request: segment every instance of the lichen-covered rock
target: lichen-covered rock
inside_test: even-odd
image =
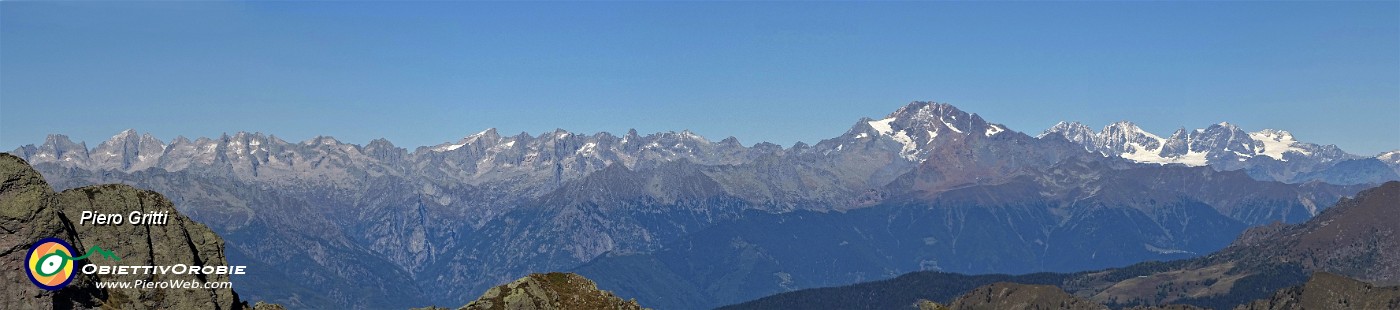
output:
[[[24,257],[32,243],[42,238],[55,237],[67,240],[76,240],[73,230],[61,220],[55,208],[56,195],[40,175],[22,160],[8,154],[0,154],[0,232],[0,285],[0,309],[51,309],[64,307],[83,308],[97,306],[92,301],[97,298],[92,290],[79,288],[81,283],[76,280],[69,287],[79,289],[61,290],[56,292],[43,290],[30,283],[26,273]],[[63,302],[56,301],[58,294],[64,294]]]
[[[523,310],[567,309],[601,309],[634,310],[644,309],[634,300],[624,300],[607,291],[599,290],[593,282],[582,276],[571,273],[548,273],[546,274],[533,274],[510,283],[491,288],[476,300],[461,308],[467,310],[493,310],[500,309]]]
[[[188,266],[227,266],[222,239],[204,225],[193,221],[176,211],[172,203],[158,193],[125,185],[101,185],[81,187],[55,194],[39,173],[21,159],[9,154],[0,154],[0,213],[0,270],[0,309],[68,308],[165,309],[242,309],[246,307],[231,288],[97,288],[97,282],[157,282],[170,280],[193,281],[200,283],[230,282],[229,276],[220,274],[86,274],[75,268],[76,275],[68,285],[55,291],[44,290],[30,283],[24,264],[30,246],[40,239],[53,237],[68,241],[77,255],[92,254],[79,265],[98,263],[103,266],[167,266],[181,264]],[[99,225],[80,222],[83,211],[110,214],[123,214],[127,223],[131,212],[167,214],[163,225]],[[87,253],[94,245],[111,252],[115,258]]]
[[[251,310],[286,310],[286,308],[278,304],[273,304],[261,302],[257,302],[256,304],[251,307]]]

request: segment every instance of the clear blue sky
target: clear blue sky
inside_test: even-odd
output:
[[[296,142],[321,134],[360,144],[381,136],[408,148],[456,140],[486,128],[537,133],[561,127],[575,132],[692,130],[715,140],[734,135],[744,143],[814,141],[839,135],[862,116],[879,117],[915,99],[945,102],[1032,135],[1061,120],[1078,120],[1095,127],[1128,119],[1162,136],[1181,126],[1196,128],[1226,120],[1250,130],[1277,128],[1293,131],[1300,140],[1337,145],[1352,153],[1371,154],[1400,147],[1400,2],[1218,3],[577,3],[332,2],[185,3],[0,2],[0,150],[42,141],[47,133],[64,133],[93,145],[128,127],[169,141],[176,136],[216,136],[223,132],[262,131]]]

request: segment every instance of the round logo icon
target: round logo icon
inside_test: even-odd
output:
[[[54,238],[46,238],[40,240],[32,245],[26,257],[26,268],[29,279],[37,286],[46,290],[57,290],[69,284],[74,277],[75,262],[69,258],[73,257],[74,251],[71,245],[60,239]]]

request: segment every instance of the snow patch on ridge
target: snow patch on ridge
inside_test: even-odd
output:
[[[897,119],[894,117],[884,119],[875,121],[869,121],[868,124],[874,129],[883,135],[888,136],[902,145],[900,156],[911,161],[920,161],[918,154],[919,150],[917,143],[908,135],[903,130],[899,131],[893,130],[891,123]],[[937,134],[929,132],[933,135]]]
[[[962,131],[952,124],[945,120],[941,119],[940,120],[945,126],[950,129],[958,133],[963,133],[963,131]],[[954,119],[956,119],[955,116]]]
[[[459,143],[457,144],[451,144],[441,145],[433,149],[433,151],[440,152],[449,151],[457,149],[467,144],[465,143]]]
[[[1191,150],[1182,155],[1166,157],[1161,155],[1162,150],[1161,147],[1166,145],[1167,140],[1160,137],[1136,128],[1136,132],[1148,138],[1156,140],[1159,147],[1156,149],[1152,149],[1135,142],[1130,142],[1128,145],[1131,151],[1119,154],[1120,157],[1141,163],[1172,164],[1179,164],[1196,167],[1207,165],[1209,152]]]
[[[894,117],[890,117],[882,120],[873,121],[869,121],[868,124],[878,132],[887,135],[894,133],[890,124],[896,119]]]
[[[597,143],[592,142],[588,142],[574,153],[581,155],[588,156],[593,155],[596,151]]]
[[[1003,128],[999,125],[991,124],[993,125],[989,125],[987,129],[986,128],[985,136],[990,137],[1005,131],[1005,128]]]
[[[918,152],[918,147],[914,140],[903,131],[899,131],[889,136],[903,145],[900,153],[902,157],[914,161],[919,161]]]

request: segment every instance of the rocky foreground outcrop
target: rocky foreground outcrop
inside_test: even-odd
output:
[[[139,280],[150,282],[173,280],[203,283],[230,282],[229,276],[220,274],[176,275],[127,274],[99,275],[80,272],[80,267],[73,269],[76,275],[68,285],[55,291],[44,290],[31,283],[24,265],[31,245],[44,238],[58,238],[71,244],[75,256],[92,255],[78,261],[77,266],[96,263],[103,266],[167,266],[181,264],[188,266],[226,266],[223,240],[207,227],[180,214],[169,200],[158,193],[129,186],[111,184],[82,187],[55,193],[39,173],[23,160],[10,154],[0,154],[0,232],[0,309],[239,309],[252,308],[238,298],[232,288],[97,288],[97,282],[133,282]],[[131,212],[167,214],[164,225],[132,225],[128,216],[121,225],[99,225],[80,222],[83,211],[129,216]],[[95,246],[110,251],[115,258],[87,252]]]
[[[477,299],[458,309],[461,310],[505,310],[586,309],[613,310],[636,310],[647,309],[640,306],[635,300],[624,300],[607,291],[598,289],[594,282],[578,274],[554,272],[556,273],[532,274],[507,284],[500,285],[490,289]],[[423,309],[444,310],[446,308],[429,307]]]

